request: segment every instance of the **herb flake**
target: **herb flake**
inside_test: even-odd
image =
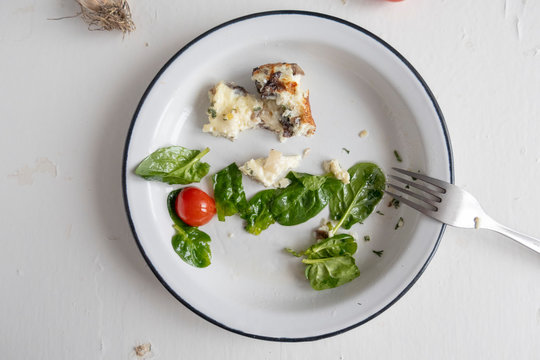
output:
[[[394,154],[396,158],[396,159],[398,162],[402,162],[403,161],[400,155],[397,150],[394,150]]]
[[[370,241],[370,237],[371,236],[367,235],[365,236],[364,237],[364,241],[366,242]]]
[[[350,153],[350,150],[344,147],[341,149],[348,154]]]
[[[217,116],[216,110],[214,108],[210,107],[209,109],[208,107],[208,114],[211,115],[212,118],[216,118]]]
[[[388,207],[395,207],[393,208],[398,209],[400,207],[400,203],[398,199],[392,198],[390,202],[388,203]]]
[[[379,257],[382,257],[384,250],[378,250],[380,251],[373,250],[372,252]]]
[[[396,224],[394,229],[397,230],[397,229],[402,227],[404,225],[404,221],[403,217],[400,217],[397,223]]]
[[[384,216],[384,213],[380,212],[382,211],[377,210],[376,213],[382,216]]]

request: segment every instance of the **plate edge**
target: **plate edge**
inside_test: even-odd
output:
[[[137,106],[128,129],[124,147],[122,163],[122,189],[125,212],[133,235],[138,248],[149,267],[160,282],[176,299],[193,312],[211,323],[231,332],[251,338],[261,340],[281,342],[303,342],[314,341],[338,335],[364,324],[381,314],[402,298],[423,274],[437,250],[447,225],[442,224],[436,243],[428,257],[416,276],[410,282],[394,299],[381,309],[369,317],[357,323],[340,330],[324,334],[306,337],[295,338],[281,337],[273,337],[251,334],[227,326],[201,312],[192,306],[173,290],[164,280],[155,268],[146,254],[138,238],[131,216],[127,194],[127,159],[132,132],[139,113],[148,95],[160,77],[173,62],[192,45],[212,33],[231,24],[259,17],[279,15],[301,15],[317,17],[337,22],[359,31],[372,38],[394,54],[399,60],[403,62],[421,84],[432,103],[439,119],[446,143],[449,166],[450,183],[454,183],[454,164],[452,148],[446,123],[441,110],[432,92],[425,81],[408,60],[390,45],[381,38],[360,26],[346,20],[326,14],[315,12],[299,10],[275,10],[249,14],[227,21],[204,32],[186,44],[165,63],[147,87]]]

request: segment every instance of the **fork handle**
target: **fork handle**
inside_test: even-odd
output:
[[[482,227],[498,232],[514,240],[524,246],[540,254],[540,240],[513,230],[503,225],[502,225],[491,219],[490,219],[484,224],[482,224]]]

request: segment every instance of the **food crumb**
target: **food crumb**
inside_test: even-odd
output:
[[[364,129],[365,130],[361,130],[359,133],[359,137],[361,138],[364,138],[368,136],[368,131]]]
[[[479,229],[480,227],[480,219],[479,217],[475,217],[474,220],[474,227],[475,229]]]
[[[304,149],[303,154],[304,159],[307,155],[308,156],[311,151],[311,148],[307,147],[309,148]]]
[[[228,237],[230,238],[234,238],[235,234],[234,236],[234,233],[230,232],[232,233],[228,233]]]
[[[138,357],[142,357],[150,353],[151,349],[151,345],[150,343],[147,343],[136,346],[135,349],[134,347],[135,353]]]
[[[148,41],[147,43],[146,41],[144,45],[146,46],[144,47],[146,47],[150,46],[149,45]]]

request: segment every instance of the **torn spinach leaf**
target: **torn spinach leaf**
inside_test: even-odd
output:
[[[302,262],[306,264],[305,275],[310,282],[311,287],[316,290],[322,290],[334,288],[349,282],[359,276],[360,272],[353,257],[349,255],[317,259],[303,259]]]
[[[269,204],[273,198],[275,190],[273,189],[261,191],[255,194],[249,201],[245,212],[241,215],[244,220],[246,220],[246,229],[250,234],[259,235],[264,230],[274,223],[275,221],[270,210]]]
[[[170,216],[174,223],[173,226],[175,233],[172,238],[171,243],[174,250],[180,257],[185,262],[192,266],[201,268],[209,266],[211,262],[210,236],[196,227],[192,227],[184,223],[178,216],[175,211],[175,201],[177,196],[181,189],[177,189],[169,193],[167,200],[168,209]]]
[[[226,216],[231,216],[237,213],[243,214],[248,206],[242,182],[242,174],[235,162],[226,167],[212,177],[213,183],[214,195],[218,219],[223,222]]]
[[[325,176],[320,176],[291,172],[286,176],[292,182],[286,188],[276,189],[273,199],[270,206],[273,218],[280,224],[287,226],[297,225],[306,221],[317,215],[329,202],[333,192],[339,187],[339,182],[333,181],[336,180]]]
[[[329,237],[318,242],[302,252],[286,249],[290,253],[297,257],[304,257],[302,262],[306,264],[305,275],[314,290],[323,290],[333,288],[349,282],[359,276],[360,272],[353,256],[357,249],[357,243],[351,235],[345,234],[335,234],[340,227],[348,229],[355,223],[363,221],[373,210],[382,197],[385,184],[385,176],[377,165],[370,163],[358,163],[349,169],[350,183],[345,185],[335,179],[338,183],[326,182],[320,188],[327,186],[327,192],[333,196],[329,196],[330,210],[330,217],[338,222],[328,230]],[[364,240],[368,241],[369,237],[365,236]]]
[[[323,290],[333,288],[339,286],[348,282],[359,276],[360,272],[352,255],[357,251],[357,245],[354,238],[350,235],[346,234],[340,234],[320,241],[304,251],[299,253],[290,249],[286,249],[288,252],[297,257],[306,257],[301,261],[306,264],[305,275],[314,290]]]
[[[201,162],[200,159],[210,151],[208,147],[202,151],[188,149],[181,146],[170,146],[156,150],[142,161],[135,170],[135,174],[139,175],[147,180],[155,180],[165,182],[171,184],[188,184],[200,181],[208,172],[211,166],[207,163]]]
[[[369,216],[377,204],[382,198],[385,185],[385,177],[381,169],[376,165],[372,163],[358,163],[352,167],[348,171],[350,175],[350,183],[345,185],[337,192],[336,196],[331,197],[330,202],[330,218],[334,220],[339,220],[335,230],[341,227],[349,230],[353,224],[361,222]],[[334,231],[331,235],[336,233]]]
[[[308,190],[314,191],[320,189],[325,183],[328,179],[328,177],[308,174],[306,173],[291,172],[286,176],[291,180],[297,180]]]
[[[303,255],[311,259],[318,259],[338,256],[347,255],[353,255],[357,250],[357,244],[352,236],[348,234],[338,234],[332,237],[324,239],[313,245],[305,251],[304,251]]]

